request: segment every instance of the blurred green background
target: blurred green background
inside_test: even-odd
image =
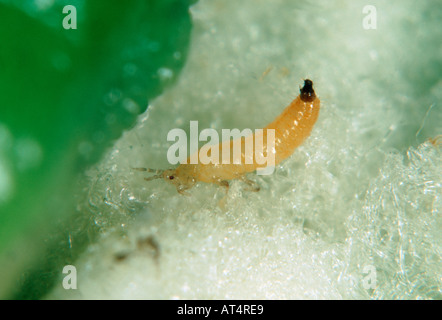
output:
[[[0,298],[27,299],[40,298],[50,289],[63,266],[70,262],[93,239],[96,233],[91,222],[76,208],[76,199],[82,196],[81,177],[84,170],[98,160],[103,153],[122,132],[133,125],[137,115],[145,111],[149,101],[175,80],[185,61],[191,26],[188,8],[195,0],[135,0],[131,1],[101,0],[28,0],[22,1],[0,0],[0,281]],[[62,13],[65,5],[72,5],[76,7],[77,29],[64,29],[62,23],[67,14]]]

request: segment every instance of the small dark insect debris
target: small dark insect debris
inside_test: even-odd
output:
[[[158,261],[160,254],[160,247],[154,236],[150,235],[150,236],[139,238],[137,242],[137,248],[140,250],[147,250],[152,252],[153,257],[155,261]]]
[[[114,258],[117,262],[121,262],[127,259],[130,253],[127,251],[121,251],[119,252],[118,252],[114,254]]]

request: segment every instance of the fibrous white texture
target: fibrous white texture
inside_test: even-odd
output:
[[[125,134],[97,167],[89,172],[91,183],[86,212],[103,231],[103,236],[77,260],[78,290],[57,289],[48,296],[54,298],[231,298],[235,299],[348,298],[441,298],[441,147],[437,141],[424,141],[439,133],[435,120],[440,119],[441,83],[431,65],[440,61],[441,39],[436,1],[372,2],[377,10],[377,29],[365,30],[362,26],[364,1],[199,1],[191,10],[194,26],[188,61],[176,84],[151,104],[136,126]],[[189,131],[189,120],[199,120],[199,128],[260,128],[272,121],[297,94],[303,78],[310,78],[321,101],[320,116],[309,139],[270,176],[248,176],[262,187],[258,193],[247,191],[242,182],[233,182],[226,197],[224,188],[201,183],[189,191],[189,197],[178,194],[173,186],[161,180],[146,182],[142,173],[131,171],[131,167],[167,168],[167,132],[175,127]],[[410,29],[418,33],[410,38]]]

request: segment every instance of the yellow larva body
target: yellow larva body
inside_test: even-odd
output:
[[[314,124],[318,118],[320,106],[320,101],[316,96],[312,87],[313,83],[309,80],[305,80],[304,86],[300,91],[300,95],[292,101],[290,105],[272,122],[263,129],[264,152],[272,152],[266,149],[267,146],[266,129],[275,129],[275,143],[273,152],[275,153],[275,164],[279,163],[291,155],[294,151],[310,134]],[[257,164],[254,160],[252,164],[245,164],[244,145],[244,139],[241,139],[241,164],[221,164],[204,164],[200,163],[196,164],[190,164],[190,156],[187,162],[189,164],[181,164],[176,169],[172,169],[161,171],[161,173],[153,178],[162,178],[174,184],[180,193],[190,188],[197,182],[215,183],[224,186],[228,187],[228,180],[237,179],[245,179],[245,173],[256,171],[256,169],[264,167]],[[233,141],[222,142],[218,145],[219,151],[224,147],[229,147],[232,156]],[[146,180],[152,180],[152,178],[146,178]]]

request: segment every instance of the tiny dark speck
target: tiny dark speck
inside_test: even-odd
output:
[[[127,257],[128,259],[129,253],[124,251],[123,252],[119,252],[114,255],[115,260],[118,262],[124,261]]]

